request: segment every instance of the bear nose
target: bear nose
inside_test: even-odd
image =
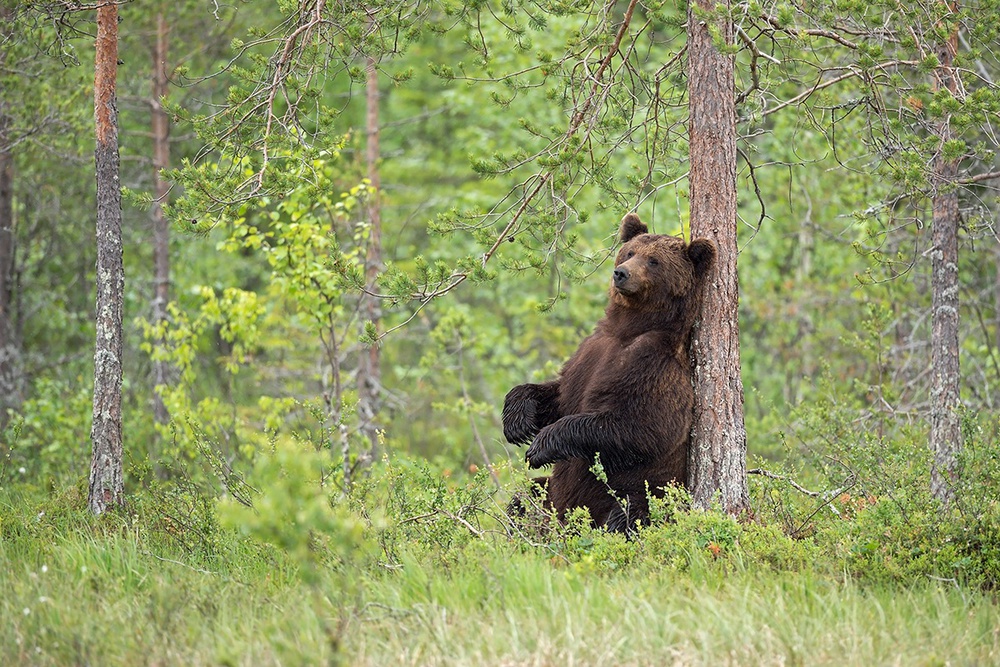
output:
[[[623,267],[616,267],[613,273],[613,278],[615,285],[620,285],[628,280],[630,273],[627,268]]]

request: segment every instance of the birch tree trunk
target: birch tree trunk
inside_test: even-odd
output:
[[[931,343],[932,362],[931,411],[929,446],[933,455],[931,478],[931,492],[934,497],[946,504],[954,501],[957,472],[957,456],[961,446],[960,413],[959,316],[958,252],[959,206],[957,187],[958,163],[944,155],[944,146],[953,137],[947,115],[938,125],[939,150],[933,166],[932,227],[932,320]],[[953,66],[957,48],[957,30],[938,49],[939,66],[934,75],[936,88],[948,90],[954,96],[957,92],[957,74]],[[957,11],[956,4],[951,4],[951,11]]]
[[[168,183],[162,178],[161,171],[169,167],[169,121],[162,103],[168,92],[167,68],[166,61],[168,50],[168,27],[162,11],[157,17],[157,32],[153,50],[152,123],[154,183],[155,198],[152,206],[154,273],[153,320],[156,325],[167,320],[167,305],[169,301],[170,272],[169,253],[169,226],[163,210],[168,194]],[[153,387],[167,385],[170,380],[170,366],[165,360],[153,360]],[[170,417],[159,392],[154,391],[154,418],[158,424],[166,424]],[[164,341],[157,341],[157,345],[162,345]]]
[[[730,21],[707,18],[715,7],[727,9],[730,0],[690,0],[688,11],[688,64],[691,238],[711,238],[718,247],[718,260],[708,276],[701,318],[691,336],[695,383],[695,409],[688,483],[696,507],[706,508],[716,499],[727,513],[738,514],[749,509],[746,473],[746,432],[744,422],[744,396],[740,370],[738,313],[739,293],[737,270],[736,187],[736,127],[733,56],[723,55],[713,44],[708,21],[715,21],[726,44],[732,42],[733,28]]]
[[[123,481],[122,410],[122,318],[124,279],[121,228],[121,205],[116,98],[116,85],[118,50],[118,10],[114,1],[98,6],[94,89],[95,99],[97,207],[96,238],[97,242],[95,379],[93,400],[92,455],[89,484],[88,503],[90,510],[98,515],[122,502]]]

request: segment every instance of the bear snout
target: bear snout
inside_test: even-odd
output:
[[[626,266],[620,266],[615,268],[613,275],[613,280],[616,287],[621,287],[627,282],[630,277],[630,272]]]

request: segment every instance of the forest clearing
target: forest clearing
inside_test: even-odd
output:
[[[54,0],[0,5],[0,661],[3,665],[933,665],[1000,664],[1000,323],[998,1],[887,2],[482,0],[165,2]]]

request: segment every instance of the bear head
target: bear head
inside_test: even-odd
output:
[[[612,301],[626,308],[644,310],[658,310],[678,301],[700,303],[701,286],[716,257],[716,246],[710,239],[695,239],[688,245],[680,238],[667,235],[650,234],[647,227],[635,213],[630,213],[622,220],[619,236],[622,246],[615,260],[611,290]]]

